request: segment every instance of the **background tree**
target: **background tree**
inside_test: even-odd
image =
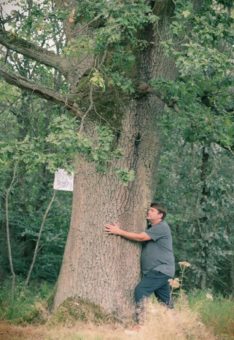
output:
[[[25,91],[19,91],[1,82],[1,101],[2,105],[1,120],[1,211],[1,224],[2,228],[1,239],[1,265],[3,277],[8,267],[8,259],[5,255],[6,248],[5,237],[5,193],[7,185],[11,178],[14,165],[17,164],[16,178],[14,186],[9,198],[9,211],[10,229],[14,267],[17,275],[26,276],[30,265],[42,218],[51,195],[52,176],[46,167],[43,156],[47,147],[45,138],[49,132],[49,124],[58,114],[58,109],[33,95]],[[53,282],[57,277],[61,261],[66,235],[67,226],[69,222],[71,196],[67,194],[59,193],[54,204],[53,214],[49,216],[47,227],[40,243],[40,251],[32,276],[41,279],[45,279]],[[33,63],[28,59],[9,50],[7,54],[7,59],[12,67],[18,71],[20,75],[39,81],[41,78],[53,87],[58,87],[59,75],[51,76],[43,66]],[[35,33],[34,26],[27,24],[24,16],[18,16],[11,18],[11,25],[28,38]],[[51,25],[44,33],[52,38],[56,35],[56,39],[60,39],[55,33],[51,34]],[[31,5],[29,1],[29,11],[24,11],[29,19]],[[45,39],[41,37],[37,39],[43,44]],[[52,32],[57,30],[55,25]]]
[[[192,167],[185,166],[179,176],[183,176],[183,186],[186,182],[186,170],[190,174],[186,189],[193,192],[191,204],[192,210],[186,207],[186,211],[190,211],[186,217],[186,231],[182,232],[184,240],[189,240],[188,250],[194,249],[194,263],[193,267],[195,276],[193,284],[203,289],[213,286],[214,280],[219,287],[224,286],[230,293],[230,276],[222,284],[219,275],[225,263],[228,264],[230,274],[231,246],[232,242],[231,235],[231,225],[233,201],[231,197],[232,186],[230,186],[231,179],[226,171],[220,166],[223,161],[229,170],[233,168],[233,162],[232,158],[233,152],[233,106],[231,96],[231,50],[229,46],[231,39],[228,23],[232,21],[228,13],[216,3],[212,9],[209,3],[204,4],[199,15],[191,13],[191,4],[180,2],[181,8],[176,11],[177,20],[172,26],[172,30],[176,36],[182,39],[182,50],[171,41],[166,42],[167,50],[175,55],[179,77],[176,82],[164,83],[166,96],[170,98],[173,108],[171,113],[176,109],[177,115],[169,114],[164,119],[167,137],[175,128],[180,138],[176,140],[183,146],[182,153],[186,149],[187,160],[196,157],[196,161],[191,163]],[[184,28],[194,26],[193,30],[187,30],[185,34]],[[181,207],[184,214],[185,203]],[[188,200],[188,196],[183,192],[184,197]],[[188,230],[191,236],[185,236]],[[156,89],[160,82],[156,81]],[[218,258],[213,254],[219,254]],[[184,146],[190,144],[189,148]],[[191,243],[194,238],[196,242]]]

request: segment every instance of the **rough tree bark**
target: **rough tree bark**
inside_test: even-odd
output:
[[[155,94],[147,93],[133,99],[126,104],[121,124],[122,128],[118,141],[118,145],[123,151],[124,157],[111,167],[120,166],[134,169],[136,174],[134,182],[124,186],[110,173],[103,175],[96,172],[95,165],[79,157],[77,163],[75,179],[71,224],[53,306],[58,307],[66,298],[77,296],[101,306],[108,312],[114,313],[119,317],[131,317],[134,309],[133,296],[133,290],[139,278],[140,270],[139,260],[140,256],[140,245],[114,236],[106,236],[103,231],[104,224],[114,221],[119,221],[126,229],[134,231],[142,231],[145,227],[145,215],[155,189],[154,182],[159,152],[159,136],[157,124],[158,118],[163,109],[163,102]],[[147,83],[149,79],[160,77],[171,79],[175,77],[175,69],[172,62],[164,54],[160,42],[167,37],[171,13],[171,1],[155,1],[154,11],[160,18],[156,29],[149,27],[144,31],[145,36],[150,42],[150,47],[139,56],[137,72],[139,76],[139,81]],[[72,60],[72,71],[64,58],[59,59],[54,54],[46,53],[46,61],[42,50],[15,38],[9,40],[9,36],[4,32],[0,32],[0,43],[13,50],[59,70],[69,80],[71,88],[80,76],[92,65],[93,59],[88,60],[85,66],[80,67],[79,61]],[[67,107],[81,117],[80,113],[73,102],[68,102],[61,95],[49,92],[41,86],[35,86],[18,76],[12,77],[7,70],[2,70],[1,75],[7,82],[38,94],[63,105],[68,103]],[[94,130],[94,123],[87,118],[84,123],[84,133],[91,135]]]

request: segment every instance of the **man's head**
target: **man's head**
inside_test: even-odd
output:
[[[152,224],[156,224],[161,222],[166,216],[166,209],[161,205],[159,203],[153,202],[150,207],[147,213],[147,218]]]

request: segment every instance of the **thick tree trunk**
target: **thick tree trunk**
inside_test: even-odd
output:
[[[93,164],[89,163],[83,159],[79,159],[75,179],[72,219],[54,303],[55,308],[69,297],[77,296],[101,306],[108,312],[114,313],[119,317],[131,317],[134,309],[133,296],[134,288],[139,278],[140,270],[140,257],[141,245],[115,236],[105,235],[104,230],[104,225],[118,220],[125,229],[139,232],[144,230],[146,225],[146,212],[155,189],[154,182],[156,167],[159,151],[159,145],[157,121],[164,105],[156,96],[146,95],[137,100],[133,100],[126,109],[122,123],[122,129],[118,144],[124,152],[124,157],[116,165],[134,169],[136,174],[135,180],[124,187],[113,174],[102,175],[97,173]],[[164,14],[164,19],[160,21],[157,33],[153,34],[152,28],[147,32],[149,40],[155,43],[141,56],[139,64],[139,81],[145,81],[157,77],[173,78],[175,73],[174,66],[165,58],[160,43],[160,39],[165,37],[168,27],[168,17]],[[87,123],[85,129],[92,132],[92,123]]]
[[[114,174],[101,175],[96,172],[94,165],[81,158],[78,162],[74,192],[72,221],[67,243],[55,301],[55,306],[59,305],[66,297],[77,296],[100,305],[108,312],[115,312],[118,316],[131,314],[133,290],[139,277],[139,267],[140,245],[114,236],[104,234],[104,224],[119,221],[124,228],[134,231],[142,231],[145,227],[145,214],[152,195],[152,173],[155,157],[158,153],[157,135],[148,130],[148,138],[145,142],[136,140],[140,137],[139,129],[136,121],[137,109],[134,103],[131,109],[127,114],[123,126],[124,130],[120,139],[120,146],[124,147],[124,160],[118,162],[118,166],[134,168],[136,172],[136,180],[127,186],[121,184]],[[154,155],[148,158],[152,145]]]

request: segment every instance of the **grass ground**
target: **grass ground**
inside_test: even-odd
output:
[[[46,284],[28,288],[24,288],[18,284],[13,300],[10,292],[10,288],[7,284],[0,289],[0,321],[0,340],[116,340],[124,340],[128,339],[139,340],[171,340],[172,338],[182,340],[211,340],[215,339],[222,340],[234,340],[234,304],[233,300],[221,297],[214,297],[210,294],[199,291],[189,295],[179,294],[180,297],[176,302],[174,310],[169,310],[154,301],[148,305],[144,323],[140,330],[136,330],[116,323],[112,320],[103,318],[99,309],[92,307],[91,311],[86,309],[87,305],[82,309],[75,308],[77,304],[73,301],[74,305],[69,303],[62,306],[62,308],[52,315],[48,313],[48,307],[53,297],[53,287]]]
[[[202,322],[208,327],[212,329],[219,339],[227,339],[229,340],[234,339],[234,300],[229,298],[225,298],[221,296],[212,296],[212,294],[199,291],[189,295],[189,301],[191,309],[200,316]]]
[[[102,325],[95,325],[91,323],[77,321],[72,325],[68,326],[64,325],[52,325],[48,323],[44,325],[28,325],[24,326],[15,325],[4,322],[0,322],[0,340],[21,340],[25,339],[36,340],[125,340],[129,339],[138,340],[171,340],[172,338],[184,340],[188,339],[211,340],[216,339],[211,330],[209,329],[201,322],[198,315],[187,306],[180,307],[179,309],[169,310],[162,306],[154,303],[147,306],[147,312],[145,322],[138,331],[133,328],[127,328],[123,326],[114,324]]]

